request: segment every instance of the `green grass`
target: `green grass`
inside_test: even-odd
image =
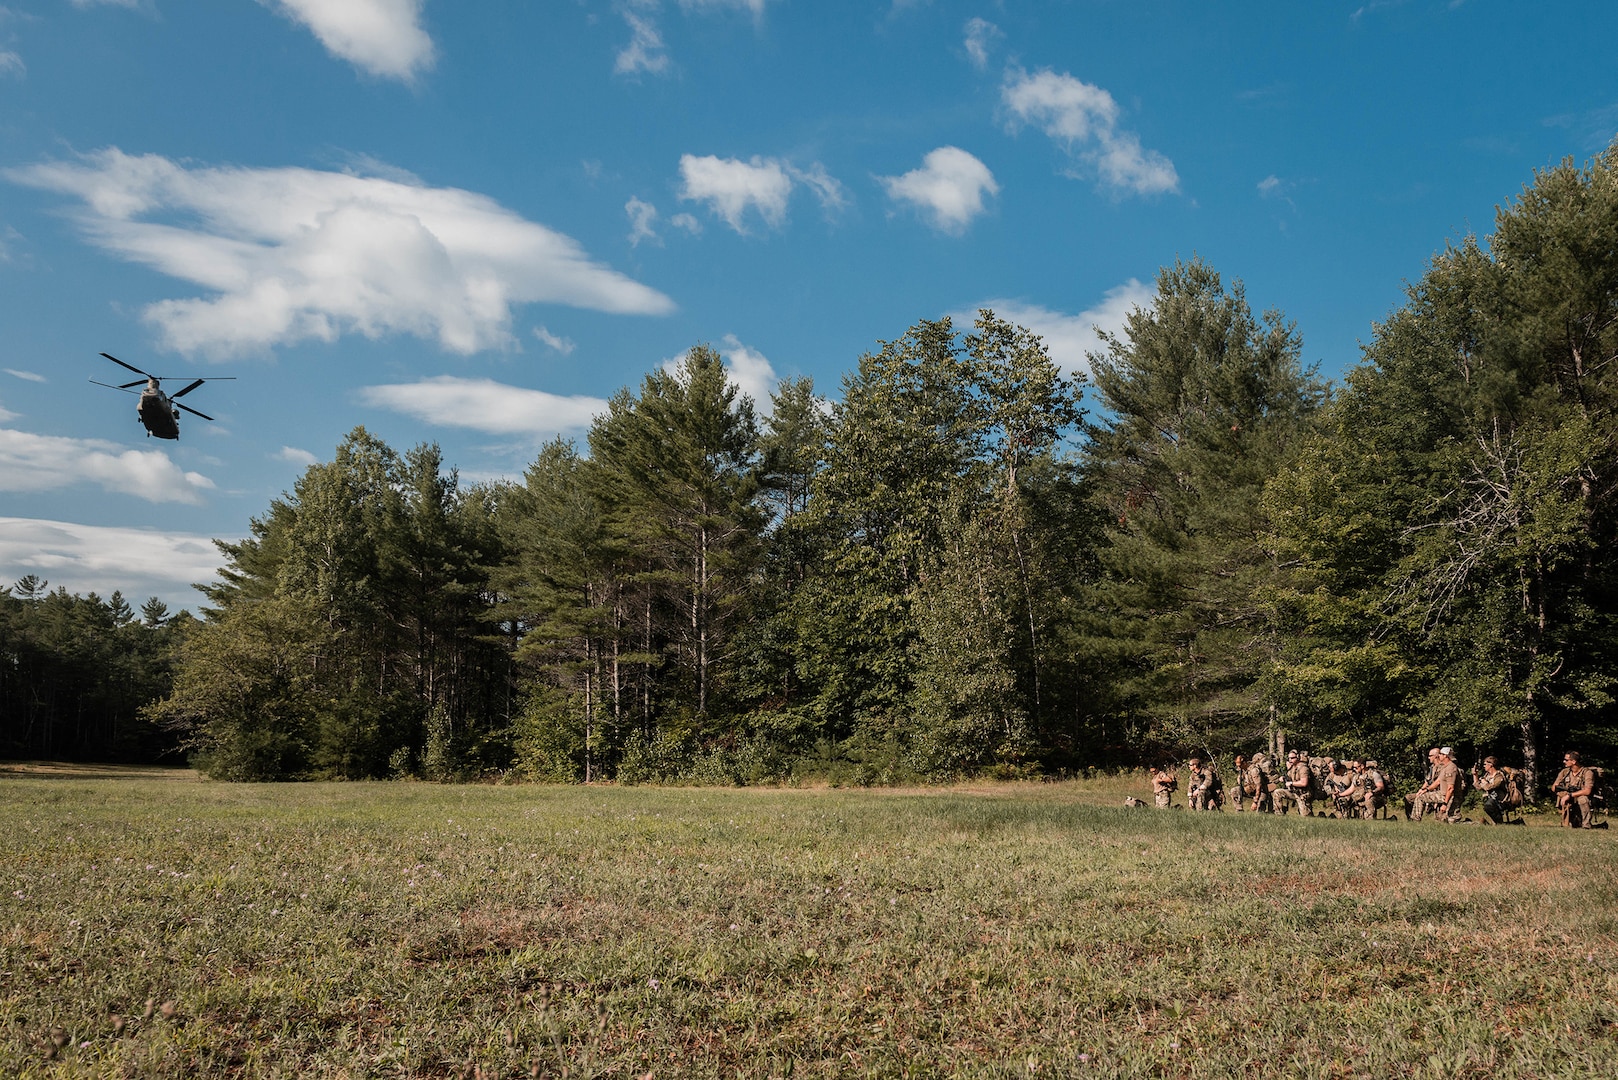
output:
[[[1610,834],[1176,813],[1114,808],[1140,780],[923,791],[753,790],[332,784],[232,786],[158,774],[0,779],[0,1075],[497,1076],[1011,1076],[1582,1077],[1618,1075],[1618,851]]]

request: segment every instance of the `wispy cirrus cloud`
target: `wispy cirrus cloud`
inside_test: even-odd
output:
[[[572,340],[552,333],[545,326],[541,325],[533,328],[534,337],[549,348],[565,356],[570,355],[575,351],[576,345]]]
[[[554,303],[617,314],[665,314],[675,308],[668,297],[592,260],[572,238],[526,219],[485,196],[455,188],[434,188],[397,179],[299,168],[187,167],[156,155],[132,156],[112,147],[71,162],[46,163],[0,171],[14,183],[76,196],[84,205],[74,216],[87,239],[108,252],[210,290],[211,296],[160,301],[144,309],[144,318],[160,330],[165,346],[190,355],[227,356],[313,339],[330,342],[352,333],[372,338],[401,333],[437,341],[444,349],[462,354],[511,345],[512,307],[524,303]]]
[[[280,450],[271,456],[275,459],[305,467],[316,464],[320,459],[314,454],[304,449],[288,446],[282,446]]]
[[[214,489],[214,482],[200,473],[184,471],[162,450],[131,450],[108,440],[61,437],[0,428],[0,491],[18,493],[44,492],[92,483],[111,493],[127,494],[152,503],[202,504],[204,492]]]
[[[38,383],[44,383],[48,381],[46,377],[40,374],[29,371],[10,368],[0,369],[5,371],[5,373],[26,381]]]
[[[411,81],[434,64],[436,48],[420,22],[425,0],[259,0],[286,17],[310,30],[330,53],[375,76]]]
[[[974,17],[965,24],[963,46],[972,65],[980,71],[986,70],[990,57],[990,52],[1004,37],[1004,32],[993,23],[979,17]]]
[[[619,0],[617,7],[630,32],[630,39],[614,57],[614,74],[629,76],[644,74],[660,75],[671,71],[672,63],[660,26],[661,0]],[[729,12],[743,12],[751,14],[756,22],[762,19],[768,0],[677,0],[676,6],[685,14],[707,14]]]
[[[980,308],[990,308],[1000,318],[1033,331],[1042,338],[1052,359],[1069,375],[1089,371],[1088,353],[1104,351],[1105,344],[1098,331],[1116,335],[1123,331],[1128,316],[1136,307],[1148,307],[1156,293],[1154,287],[1133,278],[1107,291],[1099,302],[1077,314],[1069,314],[1017,299],[999,298],[986,300],[970,310],[951,314],[961,326],[970,326]]]
[[[195,605],[198,598],[190,586],[216,580],[223,557],[207,535],[134,528],[96,526],[43,519],[0,517],[0,584],[9,585],[29,573],[71,593],[85,594],[93,591],[106,598],[118,590],[134,603],[149,595],[158,595],[174,609]]]
[[[892,200],[910,204],[921,211],[935,229],[953,235],[962,234],[973,219],[985,212],[985,197],[997,195],[1000,188],[988,167],[971,153],[954,146],[944,146],[927,153],[921,167],[901,175],[877,178]]]
[[[430,424],[471,429],[497,435],[514,435],[540,438],[587,430],[595,416],[607,410],[606,400],[582,395],[564,396],[489,380],[440,375],[412,383],[379,385],[362,388],[360,396],[365,403],[407,415]]]
[[[1069,175],[1094,175],[1104,187],[1119,192],[1144,195],[1177,192],[1180,182],[1173,163],[1161,153],[1143,148],[1138,135],[1119,126],[1120,108],[1107,90],[1046,68],[1032,74],[1013,67],[1002,86],[1002,102],[1014,128],[1024,123],[1037,125],[1083,167],[1069,171]]]

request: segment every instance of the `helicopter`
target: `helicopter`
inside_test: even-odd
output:
[[[179,438],[179,414],[181,410],[211,422],[214,418],[176,401],[209,380],[199,377],[171,396],[161,390],[161,377],[152,375],[103,351],[100,356],[142,376],[145,382],[144,390],[138,391],[137,418],[146,429],[148,437],[175,440]],[[93,384],[129,393],[137,393],[131,388],[141,385],[140,379],[119,386],[90,379]],[[235,377],[216,377],[214,381],[233,380]]]

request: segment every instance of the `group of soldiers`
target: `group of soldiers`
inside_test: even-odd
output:
[[[1341,760],[1329,757],[1315,757],[1289,749],[1284,771],[1277,772],[1266,754],[1235,756],[1236,785],[1228,792],[1212,760],[1195,753],[1189,760],[1187,800],[1192,810],[1222,810],[1229,797],[1237,811],[1284,814],[1292,810],[1305,817],[1314,815],[1316,801],[1324,802],[1329,817],[1367,819],[1392,815],[1391,807],[1400,806],[1391,781],[1376,760]],[[1504,824],[1524,802],[1524,785],[1519,770],[1501,766],[1494,756],[1487,757],[1468,774],[1462,770],[1451,747],[1435,747],[1428,752],[1428,771],[1422,785],[1402,797],[1404,819],[1418,821],[1431,812],[1452,823],[1464,821],[1460,804],[1471,787],[1480,792],[1486,824]],[[1569,751],[1552,789],[1565,826],[1591,828],[1601,771],[1582,764],[1579,753]],[[1155,804],[1158,808],[1170,808],[1180,779],[1172,767],[1159,767],[1150,771]]]

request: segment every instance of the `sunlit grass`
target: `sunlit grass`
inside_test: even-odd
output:
[[[1113,808],[1145,785],[1136,779],[927,791],[480,787],[386,784],[230,786],[174,777],[0,779],[0,995],[6,1023],[0,1074],[69,1076],[213,1074],[371,1076],[997,1075],[1494,1077],[1618,1075],[1618,856],[1608,833],[1283,819]]]

